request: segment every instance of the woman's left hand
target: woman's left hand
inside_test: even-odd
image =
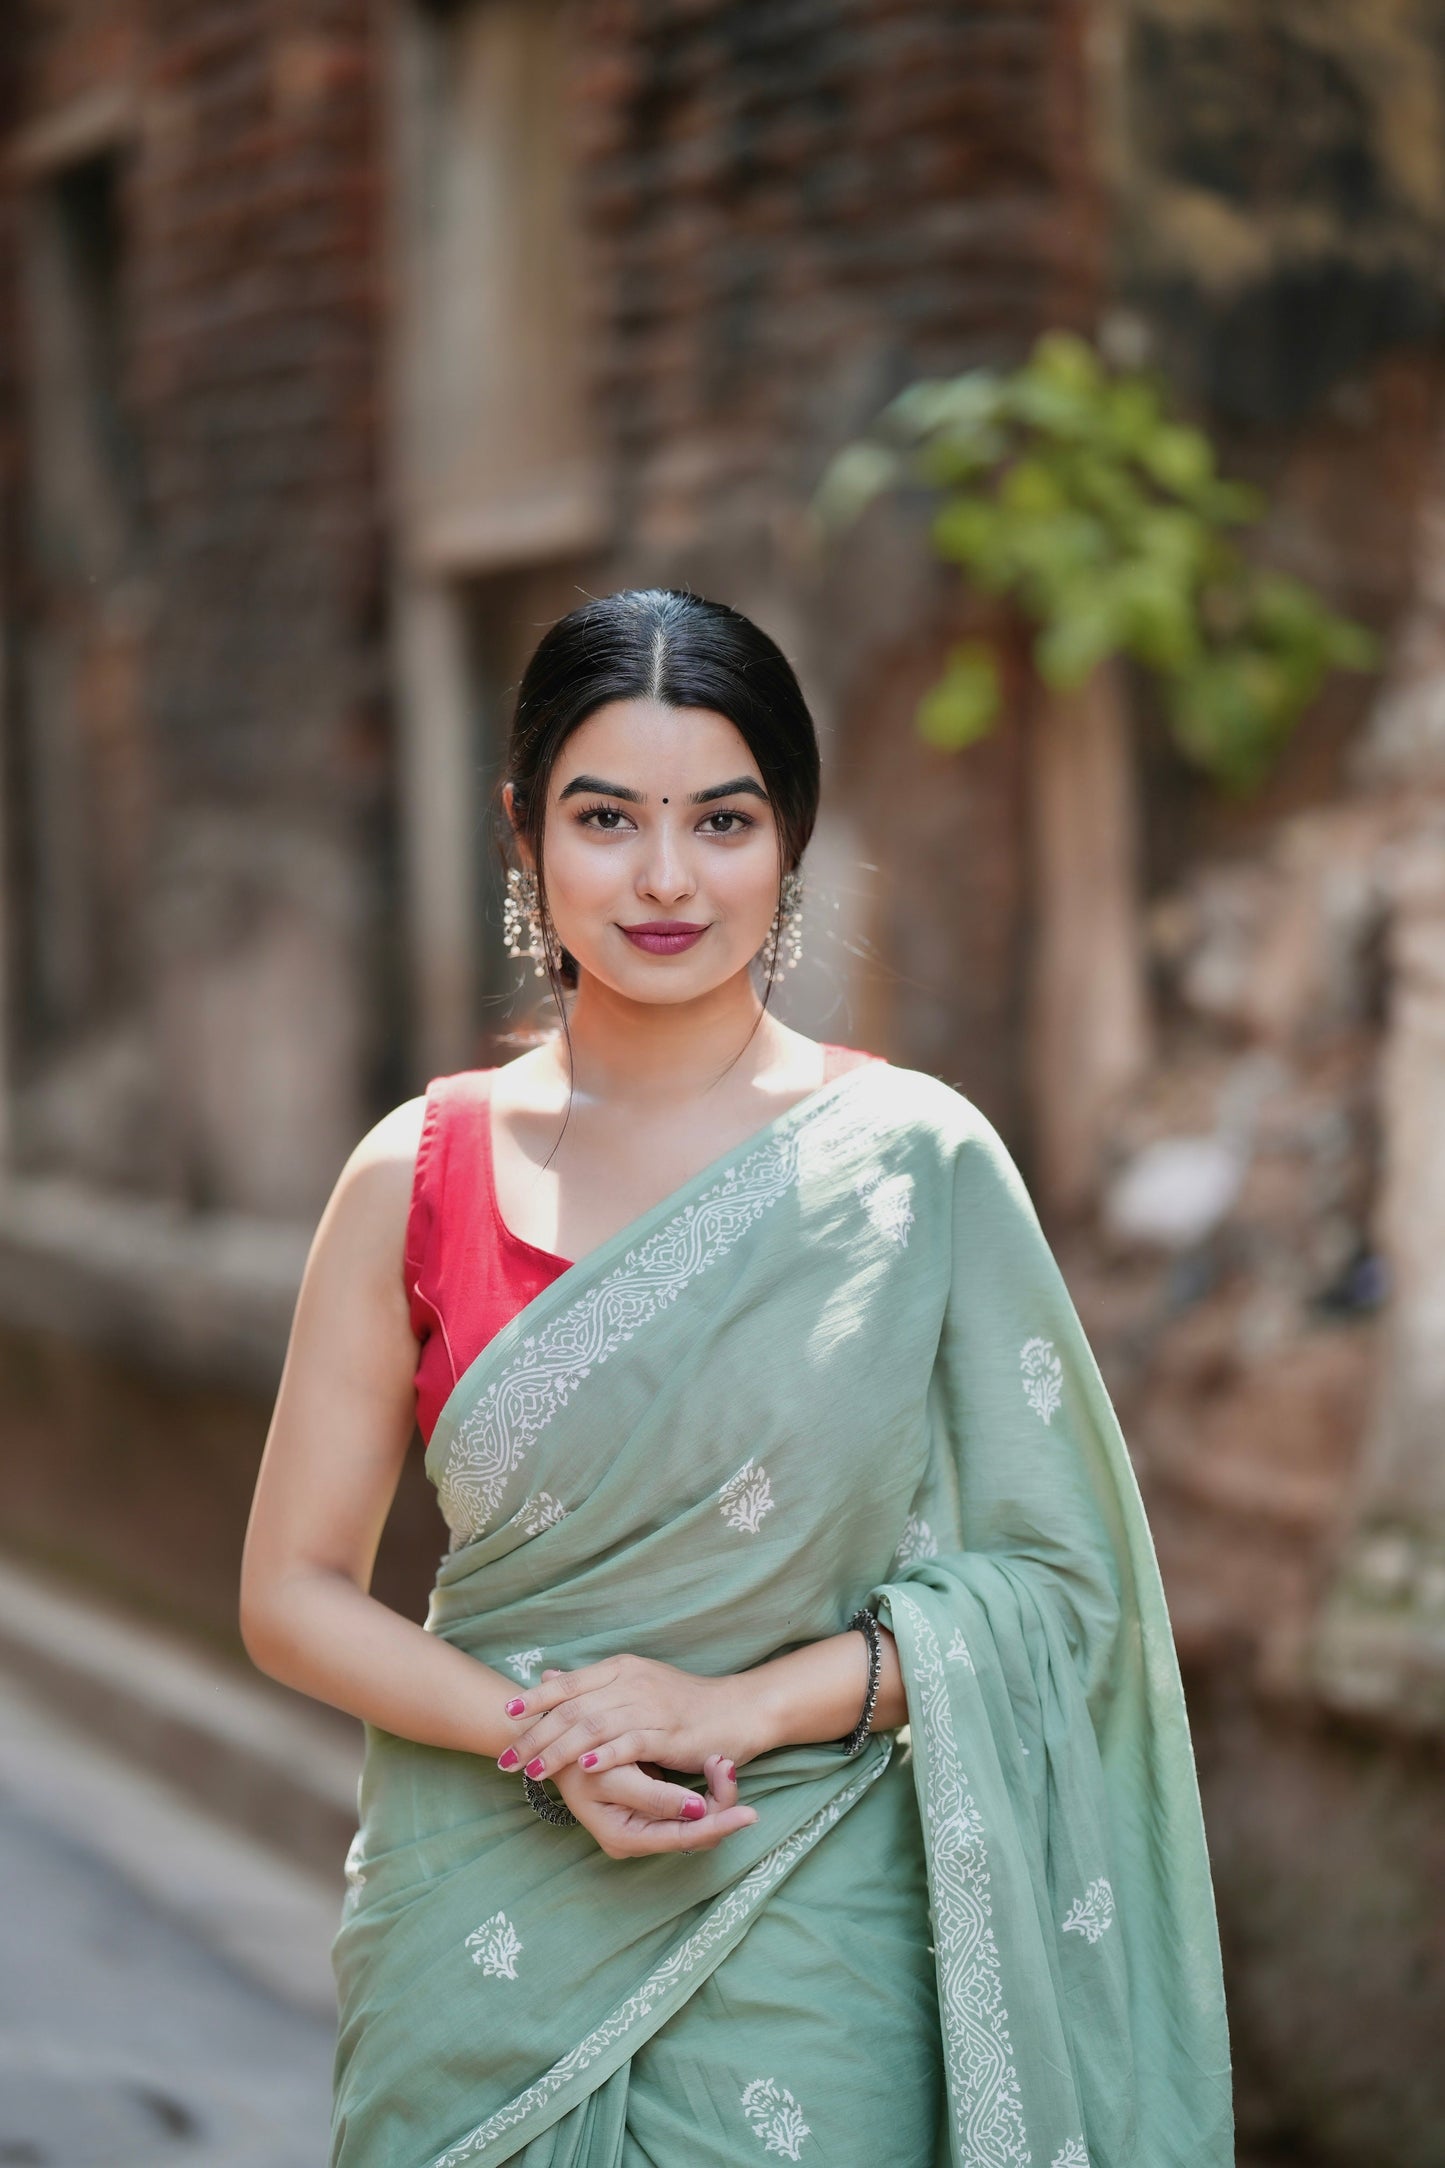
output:
[[[701,1772],[708,1757],[721,1752],[735,1762],[748,1760],[761,1748],[749,1719],[749,1699],[736,1675],[717,1678],[692,1674],[655,1660],[623,1654],[568,1671],[548,1670],[537,1687],[524,1688],[504,1706],[517,1723],[518,1737],[499,1760],[499,1766],[547,1777],[574,1762],[591,1774],[627,1763],[652,1763],[670,1771]]]

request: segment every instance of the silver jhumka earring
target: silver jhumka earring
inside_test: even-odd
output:
[[[775,981],[799,961],[802,945],[801,919],[803,884],[801,873],[794,869],[784,875],[780,889],[780,902],[771,922],[761,950],[764,976],[769,982]]]
[[[508,953],[515,958],[530,958],[534,964],[534,976],[547,977],[548,939],[542,916],[539,892],[535,874],[528,868],[515,866],[508,869],[503,907],[503,934]]]

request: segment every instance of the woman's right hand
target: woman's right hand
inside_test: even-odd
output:
[[[574,1762],[564,1767],[553,1780],[567,1805],[608,1856],[617,1859],[661,1853],[712,1849],[731,1833],[758,1820],[756,1809],[739,1803],[735,1767],[726,1755],[708,1755],[703,1768],[709,1788],[705,1802],[692,1788],[665,1780],[648,1766],[631,1763],[591,1775]],[[692,1801],[693,1814],[682,1811]]]

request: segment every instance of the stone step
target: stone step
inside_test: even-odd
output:
[[[356,1822],[363,1735],[360,1723],[258,1674],[252,1675],[26,1561],[0,1557],[0,1663],[73,1724],[297,1864],[338,1879]]]

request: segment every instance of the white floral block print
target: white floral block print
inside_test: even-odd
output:
[[[906,1246],[908,1229],[915,1219],[910,1201],[914,1180],[906,1172],[884,1177],[871,1171],[857,1179],[854,1187],[877,1230],[901,1246]]]
[[[1067,2141],[1053,2158],[1049,2168],[1089,2168],[1088,2156],[1082,2136]]]
[[[349,1906],[353,1906],[359,1901],[366,1884],[367,1876],[363,1860],[363,1834],[359,1829],[352,1838],[344,1863],[344,1877],[348,1886],[345,1901]]]
[[[1032,1409],[1048,1424],[1060,1406],[1062,1398],[1062,1365],[1050,1340],[1036,1336],[1024,1343],[1020,1351],[1020,1360],[1025,1396]]]
[[[960,1663],[969,1671],[973,1672],[975,1668],[965,1639],[960,1628],[956,1629],[946,1653],[946,1659],[951,1662]]]
[[[566,1516],[567,1508],[554,1495],[542,1490],[525,1499],[518,1515],[519,1524],[524,1534],[534,1537]]]
[[[791,2092],[770,2079],[757,2078],[746,2087],[741,2097],[744,2113],[755,2135],[762,2143],[766,2152],[777,2154],[792,2161],[800,2161],[802,2142],[811,2133]]]
[[[1061,1924],[1062,1930],[1080,1932],[1092,1944],[1098,1942],[1114,1920],[1114,1900],[1109,1879],[1099,1877],[1089,1884],[1083,1896],[1076,1899]]]
[[[544,1653],[540,1647],[523,1651],[514,1652],[502,1660],[520,1683],[531,1684]]]
[[[514,1927],[503,1912],[499,1912],[466,1938],[465,1946],[471,1953],[473,1962],[479,1965],[485,1975],[517,1979],[516,1960],[522,1947]]]
[[[765,1470],[751,1457],[722,1487],[719,1493],[719,1507],[728,1525],[738,1532],[757,1533],[763,1518],[774,1507],[770,1480]]]
[[[581,1381],[677,1300],[687,1285],[727,1256],[765,1211],[790,1192],[806,1159],[801,1147],[812,1124],[828,1115],[828,1150],[834,1152],[875,1120],[861,1081],[853,1086],[855,1106],[840,1116],[833,1098],[819,1098],[815,1107],[798,1115],[795,1124],[737,1160],[708,1189],[660,1225],[581,1295],[513,1349],[504,1369],[471,1406],[444,1455],[436,1487],[444,1516],[457,1542],[469,1542],[489,1529],[511,1480],[559,1409],[567,1406]]]
[[[937,1557],[939,1549],[938,1541],[929,1523],[919,1515],[910,1514],[907,1519],[892,1564],[894,1570],[908,1565],[919,1559]]]

